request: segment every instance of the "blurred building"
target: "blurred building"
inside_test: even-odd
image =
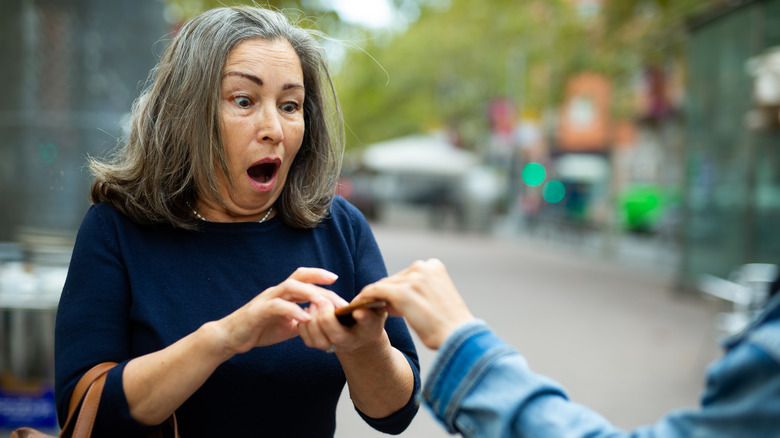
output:
[[[0,241],[15,241],[22,228],[33,228],[63,233],[75,232],[89,205],[88,192],[91,178],[85,166],[87,155],[101,155],[114,146],[122,135],[120,123],[130,110],[131,104],[165,44],[164,36],[168,29],[163,17],[163,0],[100,1],[96,0],[3,0],[0,4],[0,92],[4,97],[0,102],[0,205]]]
[[[556,149],[560,153],[605,153],[612,144],[611,93],[611,85],[609,81],[604,75],[589,72],[585,72],[574,76],[568,81],[566,93],[559,122]]]
[[[687,91],[684,203],[684,222],[682,230],[683,253],[680,279],[683,286],[692,284],[701,273],[725,277],[738,266],[747,263],[779,263],[780,257],[780,112],[780,0],[755,0],[729,3],[691,21],[688,57],[689,73]]]

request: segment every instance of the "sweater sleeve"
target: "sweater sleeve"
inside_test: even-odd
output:
[[[390,434],[400,434],[407,428],[419,410],[419,401],[418,396],[421,385],[420,368],[418,359],[414,344],[409,335],[408,330],[403,319],[390,317],[386,324],[386,330],[393,346],[401,351],[408,361],[414,376],[414,386],[412,395],[404,407],[387,417],[378,419],[372,418],[362,413],[359,409],[355,408],[363,420],[373,428],[382,432]]]
[[[129,309],[131,304],[129,284],[119,248],[116,227],[98,206],[93,206],[88,212],[78,232],[67,277],[58,306],[55,333],[55,399],[60,425],[66,420],[69,401],[75,385],[85,372],[98,363],[109,361],[120,363],[108,373],[93,436],[121,436],[143,436],[151,430],[131,418],[122,383],[122,372],[127,361],[131,358]]]
[[[418,357],[414,343],[403,318],[389,317],[386,322],[385,329],[393,346],[404,354],[411,367],[414,377],[414,387],[411,398],[403,408],[387,417],[379,419],[369,417],[356,409],[361,417],[373,428],[382,432],[392,434],[399,434],[407,428],[417,413],[419,408],[418,394],[421,386],[420,367]],[[344,201],[353,219],[353,228],[356,234],[356,249],[354,253],[354,261],[356,269],[356,282],[355,289],[357,294],[364,287],[388,275],[380,250],[367,221],[357,209]]]

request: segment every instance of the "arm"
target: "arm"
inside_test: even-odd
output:
[[[448,431],[469,437],[498,436],[533,436],[578,438],[621,437],[649,438],[653,437],[676,438],[695,436],[718,437],[775,437],[780,429],[780,340],[780,320],[765,324],[749,335],[710,368],[707,387],[700,409],[672,411],[653,425],[641,427],[631,432],[620,431],[597,413],[568,399],[561,385],[549,378],[532,372],[524,358],[492,332],[483,322],[469,317],[441,262],[432,261],[414,263],[411,268],[366,288],[360,297],[385,299],[390,303],[389,312],[405,316],[427,345],[440,350],[423,390],[424,401]],[[455,330],[447,326],[440,329],[429,321],[440,319],[463,321]]]
[[[400,351],[392,347],[385,335],[381,345],[376,348],[366,348],[366,354],[358,350],[350,353],[337,353],[347,378],[350,396],[356,408],[368,417],[380,419],[388,417],[403,408],[412,398],[414,391],[414,374],[409,363]]]
[[[309,347],[327,350],[334,346],[334,351],[342,365],[349,387],[350,395],[356,408],[366,415],[373,418],[384,418],[396,412],[406,405],[412,397],[414,386],[414,373],[404,354],[392,346],[384,327],[387,314],[362,309],[353,313],[357,323],[353,328],[342,327],[335,317],[333,305],[327,304],[323,306],[309,306],[313,321],[301,324],[301,336]]]
[[[310,307],[313,317],[312,322],[301,325],[301,337],[308,346],[328,351],[332,345],[344,371],[352,401],[361,417],[372,427],[385,433],[401,433],[411,422],[420,407],[415,396],[420,386],[419,364],[413,340],[402,318],[388,318],[384,312],[358,311],[354,313],[357,323],[354,327],[347,328],[338,323],[333,313],[335,307],[345,306],[346,300],[321,307]],[[342,278],[352,286],[344,295],[348,297],[354,296],[362,287],[388,275],[381,253],[368,224],[356,209],[340,199],[335,200],[333,210],[333,217],[344,243],[343,248],[332,255],[335,263],[343,263],[353,268],[354,278]]]
[[[440,422],[452,433],[459,432],[466,436],[533,436],[579,438],[621,437],[646,438],[657,437],[672,438],[698,436],[717,438],[748,436],[774,438],[780,428],[780,364],[754,345],[742,345],[711,366],[705,395],[701,408],[672,411],[652,425],[644,426],[628,432],[617,429],[599,414],[584,406],[568,400],[564,390],[557,382],[531,371],[525,359],[500,339],[482,321],[474,321],[459,328],[440,350],[423,390],[425,403]]]
[[[357,413],[372,427],[385,433],[395,434],[403,432],[410,424],[419,409],[419,394],[421,385],[420,368],[413,340],[403,319],[394,317],[386,319],[385,330],[391,342],[395,356],[404,360],[406,367],[401,369],[407,369],[411,370],[411,377],[405,378],[411,387],[411,393],[405,405],[389,416],[381,417],[369,417],[355,404]],[[401,362],[396,365],[402,367]]]
[[[495,335],[482,321],[474,320],[463,325],[442,345],[423,389],[424,401],[434,415],[451,434],[459,432],[468,437],[495,436],[541,436],[553,438],[560,437],[610,437],[617,438],[625,435],[599,416],[568,400],[562,387],[553,381],[530,371],[524,358]]]

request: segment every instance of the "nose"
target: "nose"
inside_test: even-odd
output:
[[[265,105],[262,110],[258,112],[257,131],[258,140],[262,142],[269,142],[273,144],[281,143],[284,139],[284,134],[281,117],[274,105]]]

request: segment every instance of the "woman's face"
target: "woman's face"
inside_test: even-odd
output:
[[[220,110],[219,110],[224,146],[230,178],[234,184],[232,190],[221,169],[217,169],[219,191],[227,205],[227,209],[207,200],[198,201],[198,211],[210,221],[231,222],[260,220],[279,197],[294,159],[301,145],[305,126],[303,112],[305,93],[302,70],[298,56],[286,40],[270,41],[253,39],[243,41],[230,52],[222,73]]]

